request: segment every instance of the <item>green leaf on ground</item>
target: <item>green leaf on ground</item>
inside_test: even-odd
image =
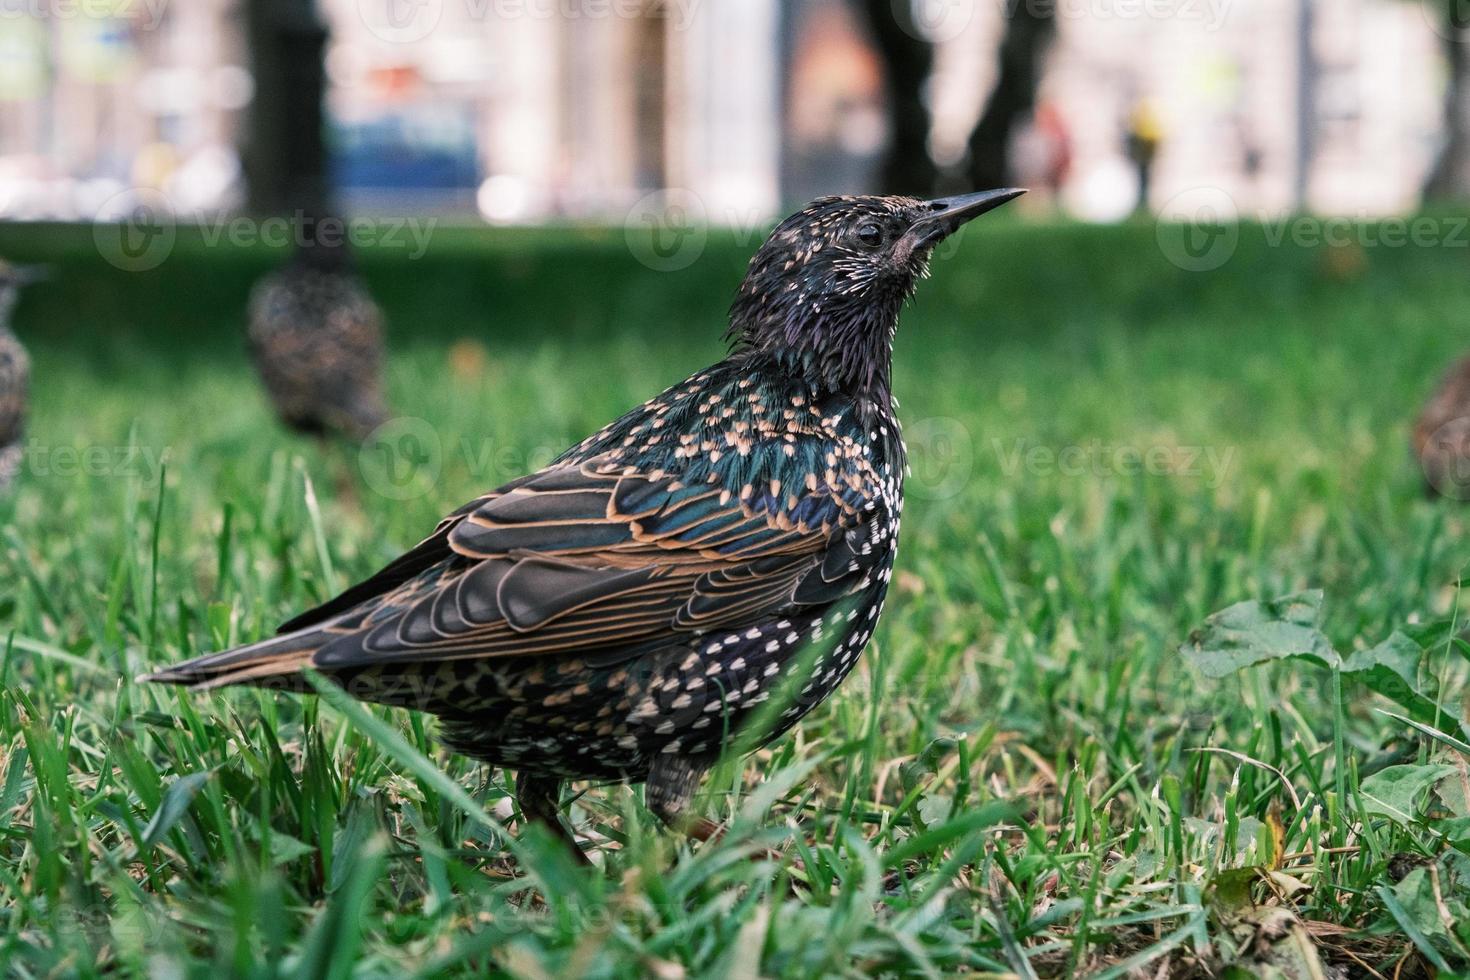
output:
[[[1455,766],[1444,764],[1391,766],[1369,776],[1362,781],[1361,790],[1369,812],[1387,816],[1399,823],[1408,824],[1417,822],[1421,810],[1416,801],[1422,798],[1425,792],[1443,779],[1456,773]]]
[[[1387,639],[1373,647],[1355,651],[1344,660],[1343,672],[1354,676],[1375,692],[1408,709],[1411,716],[1420,721],[1432,724],[1443,725],[1451,723],[1454,715],[1437,704],[1437,681],[1432,673],[1420,669],[1425,652],[1424,647],[1405,632],[1396,630]]]
[[[1341,666],[1341,659],[1320,627],[1323,608],[1323,591],[1310,590],[1271,600],[1252,600],[1235,604],[1208,617],[1202,627],[1194,631],[1180,650],[1186,659],[1208,676],[1218,678],[1255,664],[1275,659],[1306,658],[1327,666]]]

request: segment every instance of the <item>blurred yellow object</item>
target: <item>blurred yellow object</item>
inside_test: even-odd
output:
[[[47,39],[43,26],[39,20],[0,18],[0,101],[21,101],[37,98],[44,94],[47,81]]]
[[[1348,242],[1329,246],[1324,251],[1320,261],[1321,274],[1330,281],[1341,283],[1349,282],[1360,278],[1368,269],[1368,256],[1364,247],[1358,242]]]
[[[486,346],[477,340],[465,338],[454,342],[450,347],[447,355],[451,374],[458,380],[466,382],[483,380],[490,367],[490,355]]]
[[[179,166],[179,155],[177,149],[168,143],[153,142],[142,146],[133,159],[131,170],[131,176],[135,185],[140,187],[161,188]]]
[[[1154,147],[1164,140],[1164,127],[1162,116],[1152,99],[1140,99],[1134,106],[1130,114],[1128,124],[1130,137]]]

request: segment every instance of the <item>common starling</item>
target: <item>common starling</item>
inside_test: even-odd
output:
[[[27,413],[29,380],[29,361],[26,350],[10,326],[11,315],[22,287],[42,276],[42,271],[33,267],[18,267],[0,259],[0,489],[8,488],[20,471],[24,452],[22,444]]]
[[[356,274],[354,258],[345,238],[326,233],[324,221],[311,221],[297,249],[284,266],[263,278],[250,295],[248,338],[253,360],[278,416],[289,428],[318,437],[336,436],[360,442],[388,417],[383,392],[383,316]]]
[[[1461,500],[1470,500],[1470,357],[1466,357],[1452,367],[1420,414],[1413,432],[1413,448],[1424,474],[1427,492]]]
[[[891,345],[901,308],[925,274],[935,244],[967,221],[1023,193],[1007,189],[926,202],[908,197],[827,197],[781,222],[754,257],[729,313],[730,355],[615,420],[541,469],[468,503],[441,522],[434,533],[372,577],[288,623],[271,639],[168,668],[147,679],[207,688],[242,683],[308,690],[301,669],[316,669],[361,699],[434,712],[450,748],[517,772],[516,793],[522,812],[569,839],[556,814],[564,780],[645,781],[647,806],[666,823],[698,833],[711,825],[689,818],[689,802],[701,775],[727,749],[754,750],[787,730],[845,679],[873,632],[887,591],[897,541],[906,459],[890,387]]]

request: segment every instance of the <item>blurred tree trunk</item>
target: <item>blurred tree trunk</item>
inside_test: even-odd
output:
[[[1045,52],[1056,32],[1054,3],[1031,0],[1005,0],[1004,10],[1006,29],[999,49],[997,81],[987,104],[969,138],[967,175],[972,189],[986,189],[1004,186],[1012,180],[1009,156],[1012,136],[1017,125],[1033,112],[1041,79]]]
[[[1441,25],[1441,33],[1444,37],[1448,71],[1444,103],[1444,122],[1445,142],[1425,183],[1423,194],[1428,199],[1470,199],[1470,53],[1466,49],[1470,36],[1459,26],[1454,12],[1446,10]]]
[[[251,67],[255,87],[241,149],[248,190],[248,209],[255,214],[280,214],[299,209],[315,209],[324,206],[327,187],[323,113],[324,82],[323,53],[328,31],[317,16],[313,0],[246,0],[245,12]]]
[[[929,111],[923,100],[923,88],[929,77],[933,62],[933,48],[914,19],[908,3],[891,0],[861,0],[860,4],[868,20],[884,69],[890,137],[878,180],[880,193],[927,196],[933,191],[938,171],[929,153]]]

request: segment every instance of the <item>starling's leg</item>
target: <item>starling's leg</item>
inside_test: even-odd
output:
[[[696,840],[707,841],[718,834],[718,826],[710,820],[688,813],[691,800],[709,764],[681,756],[660,754],[654,761],[645,785],[645,799],[650,810],[667,826]]]
[[[648,807],[669,828],[695,840],[706,842],[717,839],[723,834],[724,828],[712,820],[688,813],[690,801],[710,763],[672,755],[661,755],[656,758],[645,784],[645,797]],[[754,859],[779,861],[783,858],[778,852],[761,849],[750,855]],[[793,866],[801,868],[801,861],[794,861]]]
[[[585,864],[591,863],[572,835],[561,822],[559,810],[561,783],[559,779],[522,771],[517,774],[515,784],[516,800],[525,818],[542,825],[565,843],[579,862]]]

